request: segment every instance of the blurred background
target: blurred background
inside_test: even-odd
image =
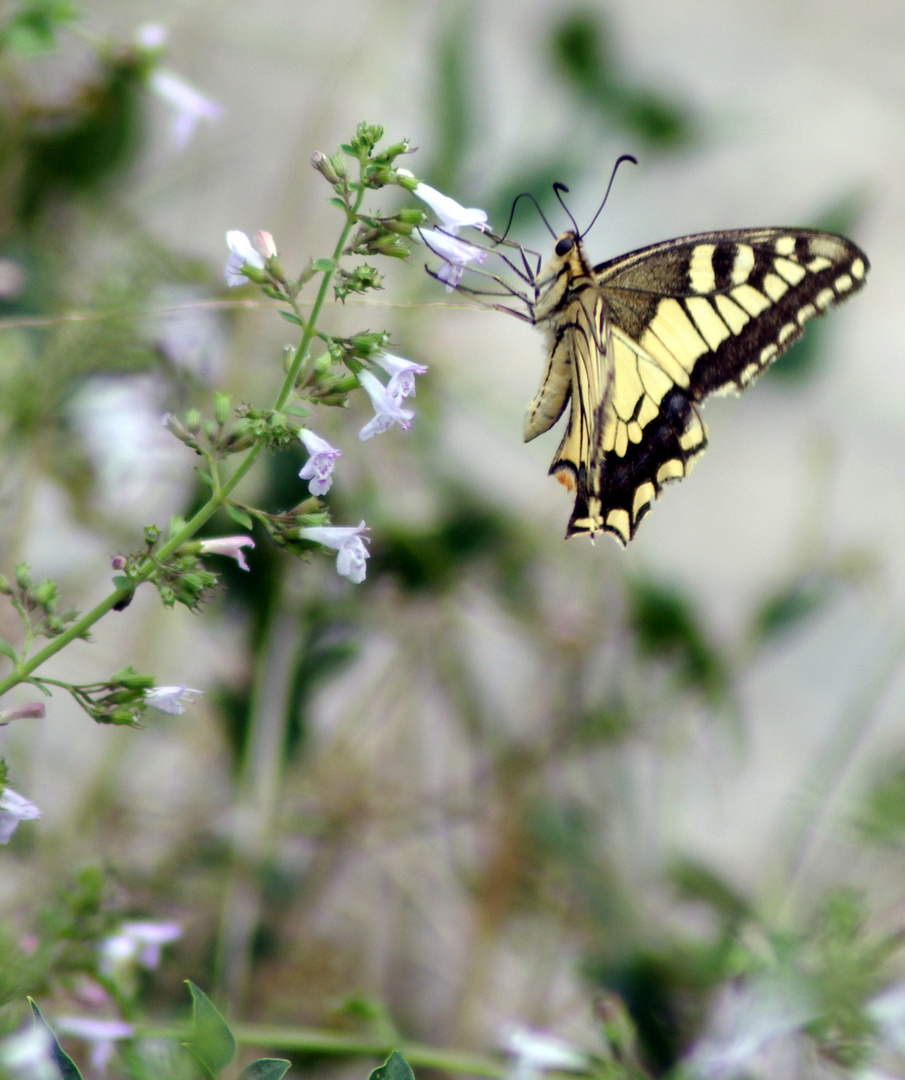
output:
[[[567,225],[549,193],[560,180],[579,225],[594,215],[618,154],[632,153],[586,246],[596,262],[668,237],[718,228],[793,224],[845,231],[870,256],[868,288],[820,324],[746,396],[707,404],[710,447],[687,480],[666,490],[630,546],[563,540],[571,499],[547,474],[559,435],[522,444],[522,417],[543,369],[543,339],[532,327],[445,292],[413,260],[385,267],[385,291],[326,309],[327,331],[390,330],[395,352],[430,367],[418,386],[415,427],[359,443],[367,402],[328,412],[318,432],[343,449],[342,469],[328,499],[335,523],[370,525],[372,558],[361,587],[337,578],[332,560],[293,561],[258,536],[249,574],[227,570],[217,599],[199,615],[164,610],[149,589],[58,658],[46,673],[86,683],[129,665],[205,693],[189,711],[135,731],[96,727],[61,694],[47,702],[47,717],[0,729],[11,785],[43,809],[2,852],[0,899],[15,941],[36,931],[36,912],[57,912],[87,866],[101,869],[105,915],[179,921],[184,935],[146,986],[146,1007],[165,1017],[182,1009],[182,978],[192,978],[238,1020],[353,1028],[378,1014],[410,1040],[491,1051],[512,1023],[546,1029],[603,1053],[600,995],[618,995],[638,1032],[640,1062],[659,1076],[700,1040],[721,986],[772,965],[808,970],[833,1038],[820,1044],[820,1062],[836,1066],[865,1033],[851,1017],[900,968],[869,948],[902,932],[905,915],[905,543],[905,378],[901,326],[905,270],[905,8],[884,0],[509,2],[227,0],[87,0],[48,53],[3,43],[0,258],[7,281],[0,302],[0,571],[21,560],[61,582],[66,601],[86,610],[110,591],[110,557],[142,547],[142,528],[199,504],[191,454],[159,425],[163,412],[209,406],[211,387],[265,408],[279,384],[287,327],[253,289],[226,294],[224,231],[269,229],[290,273],[332,250],[341,223],[309,155],[334,152],[365,118],[419,148],[406,167],[504,229],[514,195],[533,191],[558,230]],[[177,72],[212,103],[186,141],[135,56],[136,31],[149,21],[167,28],[162,70]],[[246,489],[273,510],[300,499],[302,451],[266,460]],[[58,959],[7,985],[14,1027],[25,991],[61,1008],[73,985]],[[513,235],[546,256],[551,239],[523,199]],[[390,188],[376,200],[387,212],[405,204]],[[0,637],[19,633],[4,610]]]

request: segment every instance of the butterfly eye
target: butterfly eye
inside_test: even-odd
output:
[[[558,241],[555,247],[555,253],[558,257],[562,257],[569,253],[574,248],[574,238],[570,236],[565,236]]]

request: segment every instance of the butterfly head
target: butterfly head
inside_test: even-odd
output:
[[[556,257],[565,258],[576,246],[580,242],[576,232],[569,231],[559,236],[554,249]]]

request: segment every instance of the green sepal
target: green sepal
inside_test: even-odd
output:
[[[311,415],[311,411],[306,409],[301,406],[296,404],[293,404],[286,407],[285,412],[290,415],[303,419]]]
[[[32,998],[28,997],[28,1001],[32,1011],[35,1026],[44,1029],[52,1041],[52,1055],[62,1080],[83,1080],[82,1075],[74,1062],[62,1049],[54,1033],[44,1018],[38,1006]]]
[[[263,1058],[250,1063],[240,1074],[238,1080],[281,1080],[290,1067],[291,1062],[284,1059],[275,1059]]]
[[[233,1060],[236,1050],[236,1041],[226,1021],[206,995],[191,981],[186,980],[193,1002],[192,1037],[181,1044],[191,1053],[209,1080],[216,1080],[216,1074]]]
[[[393,1051],[386,1060],[383,1065],[376,1068],[370,1073],[369,1080],[414,1080],[414,1073],[405,1058],[397,1051]]]
[[[241,508],[230,503],[225,503],[224,508],[229,516],[244,528],[251,530],[253,526],[253,522],[250,516]]]
[[[313,262],[312,265],[315,271],[324,273],[328,273],[332,271],[336,268],[336,264],[334,260],[330,258],[321,258]]]
[[[13,647],[9,643],[2,639],[0,639],[0,653],[8,657],[14,664],[18,662],[18,657]]]
[[[285,320],[299,327],[303,327],[304,325],[301,319],[292,312],[281,310],[279,313]]]

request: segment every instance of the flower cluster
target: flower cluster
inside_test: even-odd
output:
[[[340,248],[343,254],[407,256],[411,237],[416,235],[444,260],[438,276],[451,288],[456,287],[467,264],[482,264],[487,252],[457,235],[462,228],[488,229],[487,214],[481,209],[465,207],[395,165],[395,159],[411,149],[405,140],[379,152],[375,148],[383,133],[380,127],[363,124],[339,155],[313,154],[311,163],[335,189],[335,203],[346,208],[348,224],[357,230]],[[415,377],[426,373],[427,367],[386,351],[388,333],[365,333],[345,340],[323,336],[330,346],[324,355],[309,360],[299,349],[287,351],[287,367],[298,397],[316,404],[345,404],[349,391],[359,386],[369,397],[375,414],[358,432],[364,442],[396,426],[408,431],[416,414],[405,402],[416,395]],[[324,274],[324,286],[332,274],[336,298],[343,300],[348,294],[380,287],[380,275],[366,264],[348,272],[334,260],[314,260],[295,281],[287,278],[280,266],[273,237],[262,230],[251,239],[241,230],[230,230],[225,236],[230,253],[224,276],[231,288],[252,281],[293,308],[283,316],[306,331],[304,342],[309,344],[314,333],[294,302],[297,293],[314,274]],[[292,545],[298,540],[337,551],[337,572],[356,583],[365,579],[367,554],[365,522],[356,527],[329,525],[316,502],[309,502],[282,516],[254,512],[278,543]],[[306,423],[295,429],[308,456],[299,474],[314,500],[330,492],[341,451]],[[392,215],[369,215],[359,211],[363,189],[380,187],[396,183],[427,205],[440,223],[434,228],[421,228],[427,219],[423,209],[405,208]],[[284,413],[258,414],[247,408],[239,413],[245,428],[234,437],[233,447],[245,445],[244,439],[266,437],[272,446],[284,445],[291,428]],[[197,452],[202,452],[193,431],[170,418],[171,429]],[[232,555],[245,567],[240,549],[215,551],[207,540],[205,552]],[[348,158],[358,159],[360,180],[350,179]],[[252,542],[246,538],[225,538],[223,545]],[[282,426],[279,440],[272,430],[276,417]],[[341,363],[349,374],[335,373]]]
[[[429,249],[442,258],[443,264],[437,276],[446,283],[447,291],[452,291],[458,284],[467,265],[472,262],[481,265],[487,257],[487,251],[458,237],[460,228],[471,227],[483,232],[488,228],[487,213],[477,208],[464,208],[454,200],[420,181],[412,190],[413,194],[429,206],[440,222],[440,228],[419,231],[422,239]]]

